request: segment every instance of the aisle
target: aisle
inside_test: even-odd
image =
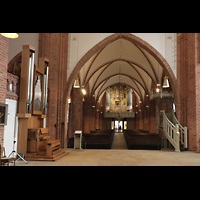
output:
[[[123,133],[115,133],[112,146],[112,149],[127,149],[127,147]]]

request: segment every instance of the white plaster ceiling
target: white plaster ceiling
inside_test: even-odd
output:
[[[128,85],[132,88],[136,95],[140,100],[144,100],[145,95],[150,94],[152,82],[156,85],[157,83],[161,84],[162,78],[163,69],[162,68],[155,59],[155,58],[142,48],[138,46],[127,40],[121,38],[111,43],[91,57],[85,64],[80,71],[80,76],[81,86],[84,87],[89,83],[89,95],[95,94],[96,100],[101,99],[106,89],[110,86],[116,83],[120,82]]]

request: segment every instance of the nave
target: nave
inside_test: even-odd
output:
[[[116,136],[123,136],[119,134],[106,133],[103,138],[97,134],[102,146],[107,146],[106,150],[104,148],[94,150],[92,146],[98,140],[94,137],[96,131],[112,129],[112,122],[123,120],[123,125],[126,129],[147,131],[151,136],[157,134],[161,138],[164,146],[172,145],[175,151],[186,150],[200,152],[199,133],[199,112],[198,95],[200,84],[196,79],[198,72],[198,66],[197,62],[199,53],[199,33],[169,34],[159,35],[164,39],[158,40],[159,34],[154,34],[137,35],[129,33],[118,33],[106,35],[100,34],[36,33],[37,38],[33,44],[33,38],[26,34],[20,34],[19,40],[9,40],[0,36],[0,53],[5,59],[3,81],[0,81],[3,85],[1,105],[2,114],[2,121],[0,133],[0,144],[5,147],[8,155],[13,145],[13,141],[18,152],[24,154],[25,158],[34,159],[40,156],[46,158],[50,156],[55,160],[55,155],[63,150],[67,152],[67,148],[74,136],[75,131],[80,130],[87,135],[89,141],[83,143],[88,147],[79,152],[72,148],[68,150],[76,157],[75,153],[83,153],[96,151],[121,151],[123,147],[119,147],[116,143],[122,144],[122,140],[118,140]],[[125,140],[133,150],[131,151],[123,149],[133,155],[148,149],[149,153],[159,153],[150,147],[136,151],[134,141],[141,141],[141,137],[136,134],[129,133]],[[25,43],[27,37],[32,39]]]

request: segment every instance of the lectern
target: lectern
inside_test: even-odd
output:
[[[81,148],[82,140],[82,131],[75,131],[74,138],[74,149],[83,149]]]

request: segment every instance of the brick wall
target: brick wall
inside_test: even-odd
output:
[[[178,119],[183,125],[188,127],[188,136],[189,150],[199,152],[200,150],[199,144],[200,134],[199,132],[200,128],[200,83],[199,79],[200,71],[200,33],[184,33],[178,37],[177,44],[177,78],[178,82],[177,93],[177,100],[176,102]]]
[[[63,99],[63,88],[66,87],[67,75],[67,66],[68,44],[68,33],[39,33],[39,57],[45,57],[49,58],[49,68],[50,66],[49,75],[49,81],[48,98],[47,127],[49,128],[49,132],[52,139],[61,139],[62,146],[64,146],[64,132],[66,132],[66,125],[67,127],[66,118],[66,107],[67,98]]]
[[[2,103],[4,104],[6,99],[7,83],[7,73],[8,57],[9,39],[6,38],[0,35],[0,103]],[[3,146],[4,132],[4,126],[0,126],[0,145]]]

